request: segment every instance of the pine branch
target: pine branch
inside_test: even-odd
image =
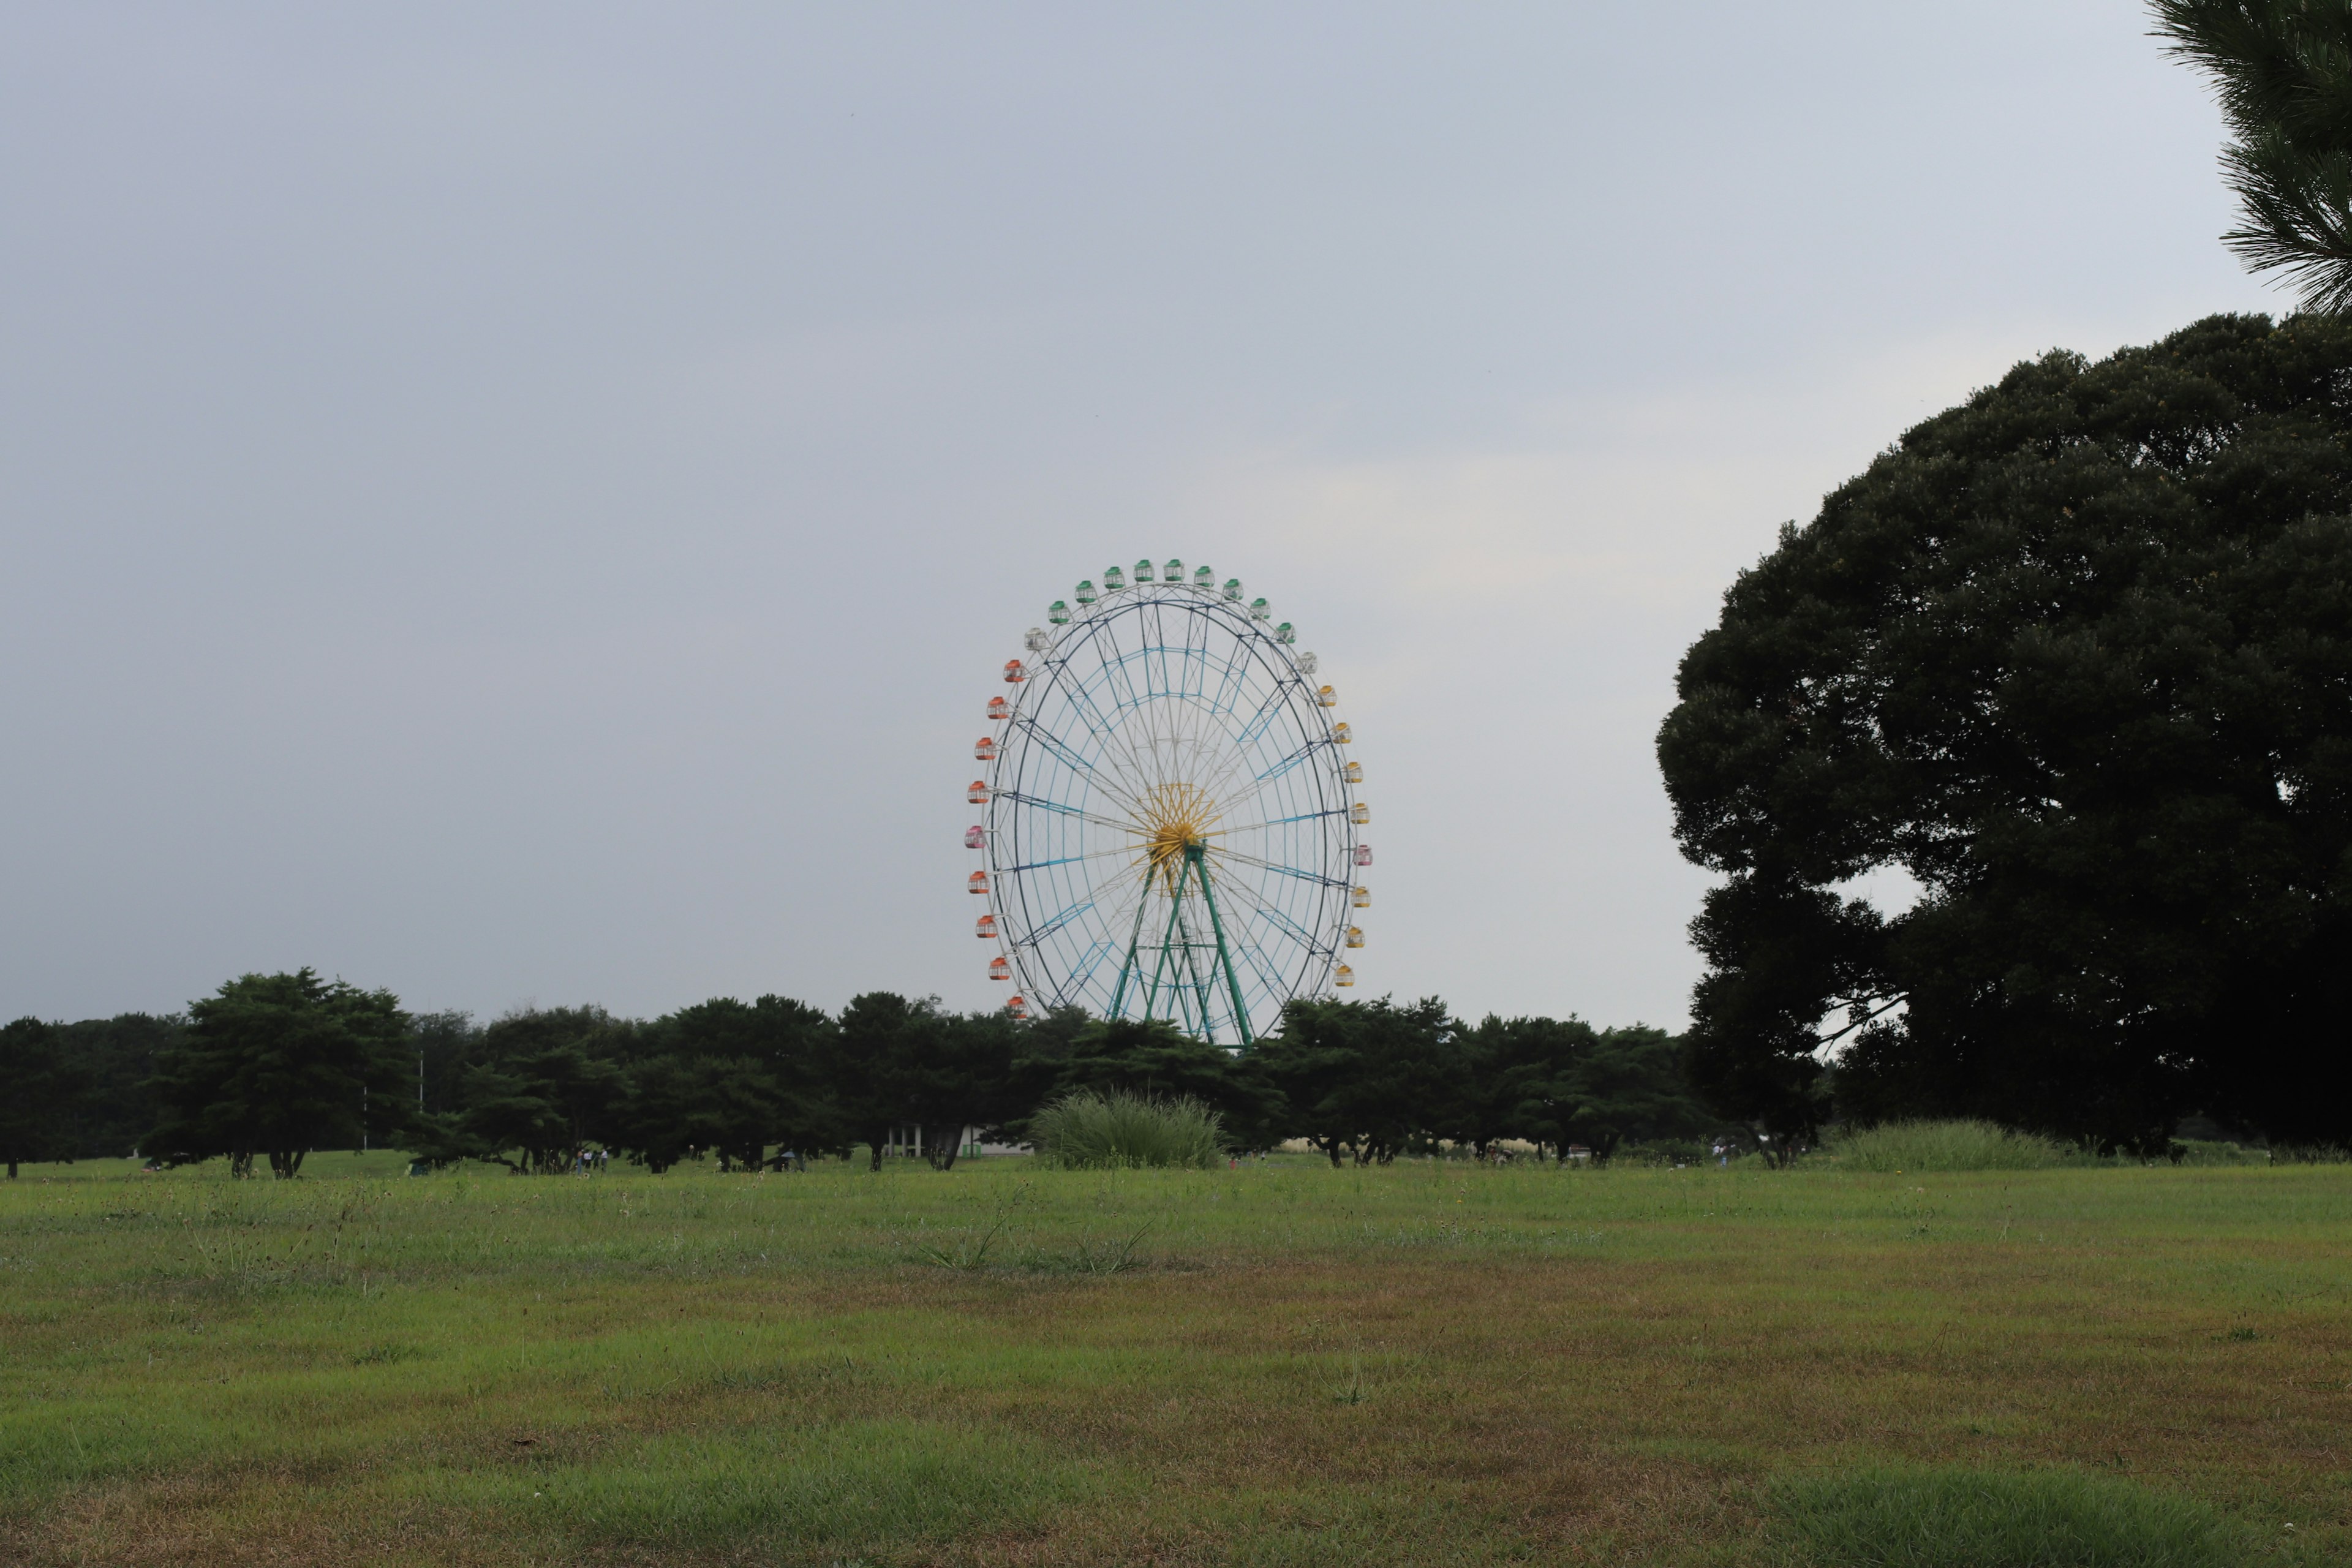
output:
[[[2168,50],[2210,78],[2234,138],[2221,153],[2225,182],[2239,198],[2244,222],[2221,237],[2253,272],[2279,272],[2298,292],[2306,310],[2352,310],[2352,0],[2153,0],[2158,37],[2168,39]]]

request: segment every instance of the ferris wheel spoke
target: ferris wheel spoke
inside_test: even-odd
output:
[[[1205,833],[1205,837],[1229,837],[1276,826],[1313,821],[1334,816],[1345,816],[1346,807],[1332,807],[1320,811],[1302,814],[1297,816],[1270,819],[1236,827],[1220,827]]]
[[[1052,867],[1082,863],[1087,861],[1112,858],[1135,858],[1141,853],[1138,847],[1130,846],[1085,852],[1076,855],[1028,862],[1003,868],[997,875],[1001,877],[1011,877]]]
[[[1042,924],[1010,940],[1013,946],[1026,946],[1034,952],[1040,943],[1083,913],[1096,906],[1093,899],[1085,899],[1068,906]]]
[[[1256,938],[1251,921],[1236,919],[1233,922],[1227,951],[1242,952],[1257,977],[1269,994],[1278,994],[1282,990],[1278,968],[1268,960]],[[1244,901],[1262,911],[1265,905],[1237,883],[1219,878],[1214,886],[1243,894]]]
[[[1052,689],[1080,712],[1080,721],[1102,752],[1092,763],[1080,758],[1076,763],[1088,771],[1089,777],[1100,782],[1131,811],[1137,809],[1142,793],[1134,777],[1134,751],[1120,724],[1102,709],[1078,661],[1081,651],[1091,650],[1106,689],[1111,693],[1113,709],[1118,710],[1116,682],[1104,650],[1106,643],[1115,641],[1106,624],[1089,626],[1081,647],[1074,647],[1047,664],[1053,675]],[[1129,766],[1121,767],[1122,754]]]
[[[1222,789],[1234,775],[1248,766],[1256,753],[1252,750],[1268,715],[1281,710],[1286,688],[1276,686],[1245,731],[1239,736],[1212,783],[1215,788]],[[1283,760],[1292,765],[1311,753],[1318,742],[1310,742]],[[1241,798],[1250,798],[1286,768],[1256,779],[1251,791]]]
[[[1303,929],[1286,913],[1262,898],[1240,879],[1226,879],[1221,886],[1237,891],[1263,918],[1282,929],[1296,941],[1310,952],[1320,953],[1332,949]]]
[[[1056,738],[1052,737],[1040,727],[1031,726],[1027,731],[1050,752],[1120,805],[1133,810],[1137,803],[1128,790],[1113,777],[1106,775],[1102,770],[1089,763]]]
[[[1088,693],[1087,705],[1100,721],[1102,736],[1123,752],[1131,771],[1128,773],[1136,800],[1149,794],[1154,783],[1152,772],[1137,748],[1125,722],[1102,713]],[[1100,637],[1092,642],[1106,691],[1110,695],[1114,710],[1122,714],[1137,705],[1131,676],[1124,656],[1115,663],[1107,654],[1104,645],[1109,638]],[[1122,687],[1127,694],[1123,700],[1120,695]]]
[[[1123,822],[1057,802],[1015,791],[1003,791],[997,795],[998,799],[1047,811],[1085,821],[1108,829],[1138,837],[1148,837],[1150,830],[1131,821]]]
[[[1106,777],[1100,770],[1031,716],[1021,721],[1017,727],[1048,750],[1055,756],[1115,797],[1131,811],[1136,809],[1139,804],[1131,791]],[[1083,698],[1083,688],[1074,680],[1072,684],[1074,693]]]
[[[1352,884],[1348,879],[1335,879],[1284,863],[1252,856],[1225,847],[1215,847],[1209,851],[1212,856],[1235,861],[1328,888],[1349,888]]]

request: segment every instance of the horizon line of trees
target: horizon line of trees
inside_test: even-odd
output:
[[[618,1017],[595,1005],[527,1009],[482,1024],[459,1012],[407,1014],[392,994],[325,980],[310,971],[239,976],[176,1017],[134,1014],[65,1025],[24,1017],[0,1029],[0,1154],[13,1178],[20,1163],[140,1153],[162,1166],[226,1158],[236,1174],[295,1175],[312,1149],[392,1148],[430,1165],[484,1161],[522,1174],[567,1171],[587,1149],[609,1151],[658,1173],[687,1159],[714,1157],[722,1170],[781,1168],[795,1158],[850,1157],[862,1147],[876,1168],[898,1131],[917,1129],[932,1164],[951,1167],[970,1129],[987,1141],[1020,1142],[1041,1108],[1076,1089],[1193,1097],[1216,1111],[1236,1152],[1303,1140],[1339,1166],[1453,1149],[1485,1157],[1507,1142],[1559,1159],[1579,1145],[1604,1163],[1625,1142],[1699,1138],[1735,1131],[1686,1088],[1678,1039],[1651,1026],[1599,1029],[1575,1017],[1457,1020],[1442,1001],[1292,1002],[1276,1034],[1244,1052],[1204,1044],[1163,1021],[1101,1019],[1071,1006],[1024,1023],[1001,1010],[958,1014],[929,999],[875,991],[834,1014],[788,997],[715,998],[647,1021]]]

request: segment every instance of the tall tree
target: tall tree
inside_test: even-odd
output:
[[[28,1016],[0,1027],[0,1161],[5,1161],[7,1179],[16,1179],[20,1163],[71,1159],[76,1152],[75,1123],[89,1089],[89,1075],[68,1057],[62,1029]]]
[[[2154,0],[2158,35],[2171,40],[2171,50],[2210,77],[2232,137],[2221,153],[2225,181],[2240,200],[2242,222],[2221,237],[2257,272],[2277,270],[2295,283],[2307,308],[2338,312],[2352,305],[2352,5],[2329,0]]]
[[[420,1112],[428,1116],[446,1116],[462,1112],[465,1074],[487,1061],[487,1030],[465,1012],[446,1011],[414,1016],[407,1047],[414,1055],[415,1101]]]
[[[1503,1018],[1489,1014],[1477,1026],[1462,1031],[1458,1038],[1462,1067],[1445,1095],[1445,1136],[1483,1158],[1498,1141],[1516,1138],[1562,1152],[1570,1136],[1569,1123],[1580,1106],[1577,1073],[1580,1060],[1598,1038],[1590,1026],[1575,1018],[1564,1021],[1540,1017]]]
[[[250,1174],[254,1155],[264,1153],[275,1176],[294,1177],[309,1150],[320,1147],[352,1147],[403,1131],[414,1117],[404,1039],[408,1021],[392,994],[322,981],[308,967],[291,973],[248,974],[223,984],[215,994],[192,1004],[184,1037],[157,1055],[154,1085],[160,1121],[142,1144],[149,1154],[176,1164],[227,1154],[236,1175]]]
[[[1717,1125],[1689,1091],[1681,1068],[1680,1042],[1661,1029],[1637,1026],[1600,1031],[1577,1055],[1569,1076],[1568,1095],[1573,1105],[1559,1123],[1564,1142],[1570,1138],[1591,1148],[1595,1162],[1606,1163],[1625,1142],[1701,1135]]]
[[[2352,994],[2352,325],[2328,318],[2218,317],[2096,364],[2054,353],[1911,431],[1727,592],[1721,621],[1686,654],[1658,750],[1685,855],[1724,876],[1693,928],[1709,968],[1695,992],[1690,1067],[1716,1108],[1783,1136],[1811,1134],[1825,1109],[1827,1058],[1881,1109],[1981,1115],[2113,1146],[2158,1146],[2190,1109],[2296,1140],[2335,1136],[2352,1071],[2337,1043]],[[1850,879],[1890,864],[1906,868],[1925,892],[1891,918],[1848,893]]]
[[[157,1108],[150,1085],[158,1054],[179,1039],[185,1021],[176,1016],[128,1014],[56,1026],[62,1051],[89,1076],[89,1089],[72,1120],[71,1151],[76,1157],[122,1157],[131,1153],[157,1120]]]
[[[915,1123],[919,1114],[920,1077],[938,1048],[942,1022],[937,999],[911,1000],[893,993],[875,992],[856,996],[841,1014],[827,1053],[825,1076],[833,1099],[854,1139],[868,1143],[872,1168],[878,1172],[892,1128]]]
[[[1254,1052],[1286,1099],[1289,1126],[1339,1165],[1346,1155],[1360,1164],[1386,1163],[1415,1147],[1433,1146],[1444,1133],[1446,1107],[1462,1068],[1452,1020],[1443,1002],[1432,997],[1402,1007],[1386,997],[1370,1003],[1296,1000],[1285,1006],[1278,1033]]]
[[[965,1129],[998,1130],[1030,1108],[1013,1063],[1026,1031],[1002,1007],[962,1015],[942,1016],[929,1039],[929,1054],[910,1075],[910,1120],[922,1128],[925,1154],[934,1168],[951,1169],[959,1156]]]
[[[482,1032],[482,1061],[465,1071],[462,1113],[441,1124],[437,1137],[421,1142],[415,1152],[431,1158],[470,1157],[505,1165],[518,1173],[558,1173],[572,1168],[582,1149],[618,1140],[625,1085],[623,1063],[636,1040],[637,1026],[594,1006],[522,1010],[494,1021]]]
[[[633,1070],[633,1116],[638,1131],[622,1141],[685,1142],[717,1150],[723,1168],[758,1169],[768,1163],[767,1146],[809,1153],[842,1142],[834,1130],[838,1119],[823,1091],[822,1068],[834,1023],[820,1009],[771,994],[747,1005],[731,998],[713,999],[668,1016],[646,1031],[646,1055]]]

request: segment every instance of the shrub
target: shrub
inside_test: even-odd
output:
[[[1698,1140],[1653,1140],[1622,1145],[1614,1156],[1614,1162],[1632,1165],[1655,1167],[1710,1165],[1716,1162],[1709,1142]]]
[[[1809,1561],[1833,1568],[2220,1568],[2242,1561],[2243,1533],[2201,1502],[2121,1481],[2060,1471],[2001,1474],[1953,1470],[1874,1471],[1832,1477],[1781,1479],[1769,1489],[1774,1510],[1810,1547]]]
[[[2172,1163],[2190,1165],[2249,1165],[2266,1163],[2266,1156],[2261,1152],[2248,1150],[2234,1142],[2190,1139],[2174,1141],[2169,1151]]]
[[[2336,1144],[2285,1144],[2272,1146],[2268,1152],[2272,1165],[2303,1164],[2329,1164],[2352,1163],[2352,1148]]]
[[[1043,1161],[1066,1168],[1213,1167],[1225,1155],[1220,1115],[1191,1097],[1161,1100],[1115,1090],[1105,1093],[1076,1091],[1053,1101],[1033,1119],[1029,1133]]]
[[[1828,1146],[1844,1168],[1868,1171],[1904,1172],[2039,1168],[2063,1163],[2068,1152],[2049,1140],[2033,1134],[2018,1132],[1981,1120],[1892,1121],[1869,1128],[1839,1131]]]

